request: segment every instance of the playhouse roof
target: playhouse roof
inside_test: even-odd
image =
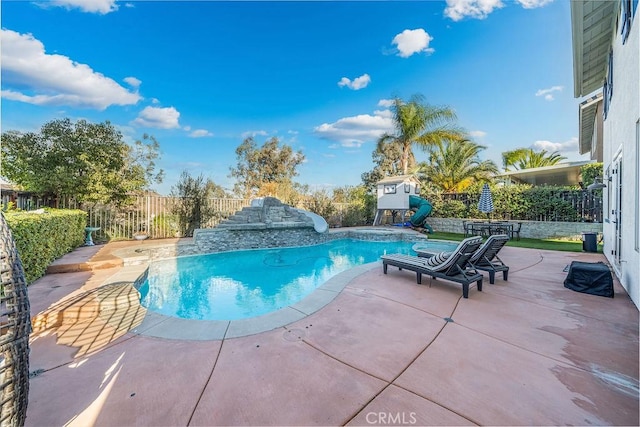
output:
[[[377,184],[388,184],[401,183],[407,181],[412,181],[419,184],[419,180],[414,176],[416,175],[397,175],[399,176],[387,177],[377,182]]]

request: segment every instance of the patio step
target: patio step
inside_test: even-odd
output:
[[[98,254],[104,245],[96,245],[94,246],[82,246],[54,261],[47,267],[46,274],[54,274],[97,270],[123,266],[123,259],[113,256],[100,256]]]

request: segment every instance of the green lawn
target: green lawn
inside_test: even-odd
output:
[[[527,248],[538,249],[563,251],[574,252],[582,252],[582,241],[568,241],[548,239],[538,239],[522,238],[519,240],[510,240],[507,244],[507,246]],[[431,239],[436,239],[456,241],[460,241],[464,239],[464,234],[441,232],[436,232],[427,235]],[[602,254],[602,245],[598,244],[598,252]]]

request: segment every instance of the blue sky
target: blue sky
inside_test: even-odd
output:
[[[558,151],[572,161],[589,159],[578,154],[577,104],[573,96],[570,2],[541,0],[466,0],[391,2],[270,2],[62,0],[34,1],[5,1],[1,2],[2,48],[2,130],[36,131],[46,122],[57,118],[86,119],[94,122],[111,121],[130,142],[148,133],[160,142],[162,158],[157,164],[166,171],[165,182],[154,189],[167,195],[183,170],[202,175],[229,189],[234,186],[228,169],[236,165],[235,149],[249,135],[260,144],[274,136],[307,156],[296,180],[314,189],[359,184],[361,174],[373,168],[371,155],[380,134],[392,130],[388,101],[394,97],[408,98],[419,93],[431,104],[451,107],[458,113],[458,124],[467,130],[474,141],[487,147],[481,157],[501,164],[501,152],[522,147]],[[419,161],[426,157],[416,150]]]

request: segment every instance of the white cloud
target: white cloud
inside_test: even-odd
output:
[[[132,87],[137,88],[140,86],[142,82],[138,79],[134,77],[127,77],[122,80],[124,81]]]
[[[391,120],[393,119],[393,113],[390,109],[386,109],[384,110],[375,110],[374,112],[374,116],[377,116]]]
[[[423,29],[419,28],[420,29],[410,30],[406,29],[401,33],[397,34],[394,38],[392,42],[397,48],[399,52],[398,56],[405,58],[409,57],[414,54],[422,52],[429,53],[435,52],[433,48],[429,48],[429,42],[434,39]]]
[[[205,129],[196,129],[189,134],[189,137],[196,138],[206,137],[210,137],[214,134]]]
[[[358,90],[367,87],[371,80],[370,76],[367,74],[363,74],[362,76],[355,78],[352,82],[348,77],[344,77],[338,82],[338,86],[342,87],[346,86],[353,90]]]
[[[534,142],[530,147],[536,151],[545,150],[549,153],[557,152],[567,154],[576,154],[579,148],[578,143],[578,137],[574,137],[569,140],[564,142],[560,142],[560,143],[542,140]]]
[[[258,130],[256,131],[248,131],[244,132],[241,134],[242,138],[254,137],[259,136],[267,136],[268,134],[268,132],[264,130]]]
[[[383,111],[375,111],[373,116],[366,114],[342,118],[333,123],[325,123],[314,128],[314,132],[322,138],[334,141],[339,142],[342,147],[359,147],[365,143],[376,141],[384,132],[393,132],[394,126],[390,113],[387,109]],[[329,148],[338,147],[335,145],[331,145]]]
[[[173,107],[168,107],[164,108],[147,106],[140,112],[138,116],[133,122],[135,124],[139,126],[166,129],[179,128],[179,119],[180,113]]]
[[[118,5],[116,4],[116,0],[49,0],[48,6],[57,6],[64,7],[68,9],[78,8],[84,12],[93,13],[106,14],[118,10]]]
[[[484,19],[496,9],[502,8],[504,6],[501,0],[446,0],[447,5],[444,12],[445,15],[454,21],[459,21],[467,17],[479,19]]]
[[[381,107],[388,108],[394,105],[395,102],[394,99],[381,99],[378,103],[377,105]]]
[[[469,135],[475,138],[481,138],[485,137],[487,133],[483,131],[479,130],[475,130],[477,131],[473,131],[469,132]]]
[[[535,96],[543,96],[545,100],[549,101],[553,101],[555,99],[553,95],[554,92],[560,92],[563,90],[563,86],[553,86],[553,87],[545,89],[541,89],[536,92]]]
[[[545,6],[547,4],[552,2],[554,0],[517,0],[518,4],[519,2],[523,8],[527,9],[531,9]]]
[[[30,34],[20,34],[11,30],[1,29],[0,36],[2,46],[1,55],[3,87],[2,98],[38,105],[70,106],[103,110],[112,105],[135,105],[141,98],[139,94],[129,91],[111,79],[93,70],[87,64],[80,64],[63,55],[50,55],[45,53],[44,45]]]

